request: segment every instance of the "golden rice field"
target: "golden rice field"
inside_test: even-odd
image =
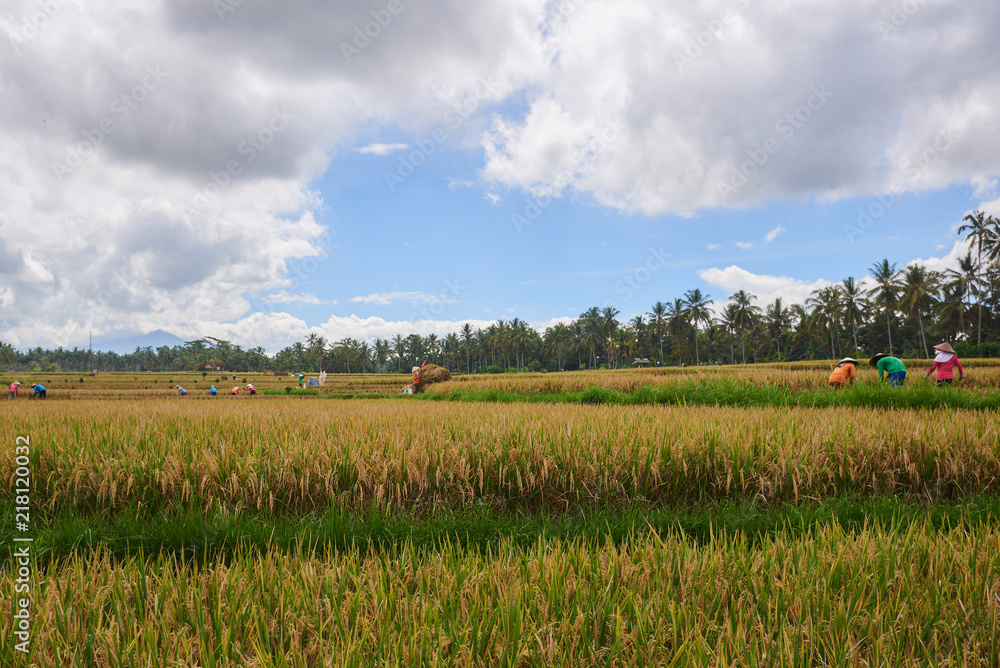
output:
[[[637,538],[627,545],[590,545],[574,542],[517,550],[504,546],[486,555],[448,548],[428,553],[407,547],[372,558],[351,551],[337,554],[267,553],[199,567],[162,554],[115,561],[99,553],[74,556],[44,570],[36,599],[35,665],[158,666],[588,666],[996,666],[1000,632],[1000,536],[995,529],[970,534],[964,531],[848,534],[830,528],[805,537],[779,537],[759,548],[735,539],[696,546],[680,538]],[[9,617],[12,592],[9,580],[0,585],[0,608]],[[0,646],[0,655],[10,656],[9,646]]]
[[[0,432],[9,444],[17,434],[30,434],[35,447],[36,501],[50,512],[67,505],[87,509],[116,509],[137,503],[174,505],[189,503],[299,512],[331,505],[360,510],[372,503],[393,508],[442,501],[459,505],[479,502],[563,510],[581,505],[640,501],[646,504],[693,503],[738,497],[772,502],[829,496],[849,492],[911,496],[931,500],[1000,491],[1000,422],[992,413],[947,411],[938,414],[872,409],[754,409],[701,407],[637,407],[507,404],[451,404],[399,401],[312,401],[291,399],[262,402],[33,402],[19,401],[7,408]],[[12,447],[0,453],[0,481],[9,488],[15,468]]]
[[[207,527],[218,518],[250,518],[279,527],[335,508],[366,522],[369,513],[405,515],[418,531],[424,518],[476,508],[491,517],[585,517],[597,510],[704,512],[739,502],[767,513],[791,505],[887,498],[914,508],[959,508],[1000,498],[1000,423],[995,410],[542,404],[264,396],[208,399],[216,375],[178,374],[74,374],[17,374],[22,383],[42,382],[59,401],[11,400],[0,406],[0,485],[13,490],[20,464],[14,448],[17,436],[30,436],[32,530],[54,547],[33,557],[31,654],[18,652],[11,632],[19,566],[14,556],[14,501],[0,499],[5,550],[0,551],[0,666],[289,666],[370,665],[540,666],[1000,666],[1000,519],[884,524],[790,526],[764,538],[729,530],[704,540],[639,525],[627,540],[545,537],[473,547],[448,534],[431,543],[404,538],[386,544],[277,546],[197,555],[167,546],[150,551],[127,550],[128,535],[102,546],[87,539],[87,527],[127,513],[139,525],[195,511]],[[555,394],[598,386],[623,391],[660,383],[734,381],[799,390],[824,384],[829,366],[813,364],[457,377],[439,391],[474,388]],[[330,376],[325,394],[396,393],[409,376]],[[966,376],[982,394],[1000,382],[1000,365],[969,366]],[[298,386],[294,378],[246,374],[260,390]],[[70,516],[79,534],[51,538]],[[178,397],[170,382],[186,387],[189,397]]]

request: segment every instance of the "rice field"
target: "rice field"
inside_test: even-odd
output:
[[[0,482],[13,490],[19,465],[14,446],[17,436],[30,435],[31,518],[34,535],[31,650],[25,656],[10,633],[0,635],[0,665],[51,666],[601,665],[1000,666],[1000,488],[1000,422],[994,409],[919,409],[866,406],[641,405],[345,399],[284,395],[295,378],[246,375],[249,383],[281,394],[209,400],[210,374],[105,374],[89,377],[50,374],[53,399],[63,390],[71,401],[11,401],[0,407]],[[595,391],[633,392],[659,384],[749,383],[783,392],[806,392],[829,372],[821,365],[774,366],[457,377],[439,388],[443,398],[468,388],[542,394]],[[13,499],[1,500],[0,613],[12,629],[17,571]],[[329,377],[323,392],[339,396],[395,394],[407,376]],[[946,391],[991,396],[986,379],[1000,379],[1000,368],[984,365],[966,371],[982,385]],[[300,528],[332,525],[344,540]],[[834,506],[850,521],[827,520],[821,509]],[[171,384],[183,384],[190,396],[178,397]]]

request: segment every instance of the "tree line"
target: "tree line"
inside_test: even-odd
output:
[[[884,259],[871,266],[872,282],[865,288],[852,277],[812,292],[803,304],[786,304],[779,298],[761,308],[754,295],[742,289],[729,296],[718,312],[713,314],[711,296],[695,288],[668,302],[657,301],[644,313],[622,322],[614,306],[592,307],[570,322],[557,324],[540,333],[518,318],[475,329],[468,323],[446,336],[399,333],[389,339],[328,341],[315,333],[269,357],[262,348],[244,349],[225,340],[208,337],[173,347],[140,348],[128,355],[97,351],[91,359],[86,349],[33,349],[22,352],[0,342],[0,366],[46,370],[161,371],[215,369],[250,371],[274,370],[343,373],[401,373],[425,360],[464,372],[496,372],[512,370],[548,371],[630,367],[636,358],[646,358],[653,364],[751,363],[867,356],[883,350],[906,358],[929,357],[934,343],[950,340],[961,356],[1000,356],[1000,221],[979,211],[966,216],[959,230],[971,243],[971,249],[956,267],[938,273],[916,263],[903,267]]]

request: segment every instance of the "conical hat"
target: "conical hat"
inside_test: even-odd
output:
[[[885,357],[888,357],[889,355],[885,353],[879,353],[870,359],[869,363],[872,367],[876,366],[879,360]]]
[[[935,350],[949,353],[956,354],[954,349],[952,347],[949,342],[945,342],[934,346]]]
[[[845,357],[837,364],[841,364],[847,362],[852,363],[856,365],[858,365],[858,361],[854,359],[849,357]]]

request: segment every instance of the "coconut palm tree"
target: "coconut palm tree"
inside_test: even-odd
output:
[[[667,319],[666,323],[667,331],[674,342],[673,347],[675,351],[680,357],[683,353],[681,342],[682,334],[687,325],[687,315],[685,305],[683,300],[679,298],[675,298],[673,302],[667,306],[666,315]]]
[[[658,301],[653,304],[650,314],[651,322],[655,325],[660,355],[659,361],[663,362],[663,330],[666,320],[667,307],[662,301]]]
[[[876,285],[866,293],[874,298],[874,305],[883,309],[885,313],[890,355],[894,353],[891,334],[890,313],[898,309],[898,296],[902,286],[900,279],[900,271],[897,271],[895,263],[890,264],[886,258],[875,264],[870,268]]]
[[[708,324],[711,320],[711,313],[708,307],[711,302],[709,295],[703,295],[699,289],[694,289],[686,292],[684,298],[686,309],[687,318],[694,328],[696,360],[696,364],[700,364],[700,356],[698,344],[699,332],[699,324]]]
[[[466,373],[470,373],[470,346],[473,336],[472,327],[470,323],[464,323],[461,329],[461,337],[464,344],[464,348],[466,359],[466,364],[467,368]]]
[[[775,299],[774,303],[767,308],[766,312],[766,316],[769,326],[770,333],[773,338],[777,355],[780,361],[781,355],[781,340],[783,333],[790,327],[790,311],[783,306],[781,297]]]
[[[857,337],[857,324],[863,322],[864,316],[862,307],[864,304],[864,297],[863,292],[852,276],[844,279],[839,287],[842,306],[842,314],[844,319],[851,325],[852,336],[855,352],[859,349]]]
[[[839,325],[838,313],[841,307],[841,295],[837,287],[828,286],[813,291],[806,301],[806,306],[813,308],[811,315],[813,326],[819,329],[826,329],[829,334],[831,357],[836,358],[835,335]]]
[[[992,216],[988,216],[985,212],[977,210],[973,213],[965,215],[962,220],[966,222],[956,230],[958,234],[966,233],[966,240],[972,240],[977,250],[977,258],[978,278],[976,284],[973,288],[978,293],[978,321],[977,346],[981,344],[982,322],[982,304],[983,268],[982,257],[984,246],[990,245],[992,234],[997,222]]]
[[[927,271],[925,267],[916,264],[908,266],[905,277],[899,307],[902,311],[911,315],[916,315],[920,337],[925,353],[925,357],[929,359],[929,354],[922,317],[922,312],[934,303],[934,294],[936,290],[936,282],[932,273]]]
[[[755,316],[760,312],[760,308],[753,305],[752,301],[756,299],[756,295],[752,295],[741,289],[730,296],[730,303],[736,306],[735,313],[740,336],[742,357],[742,363],[746,365],[745,340],[745,329],[752,327]]]

